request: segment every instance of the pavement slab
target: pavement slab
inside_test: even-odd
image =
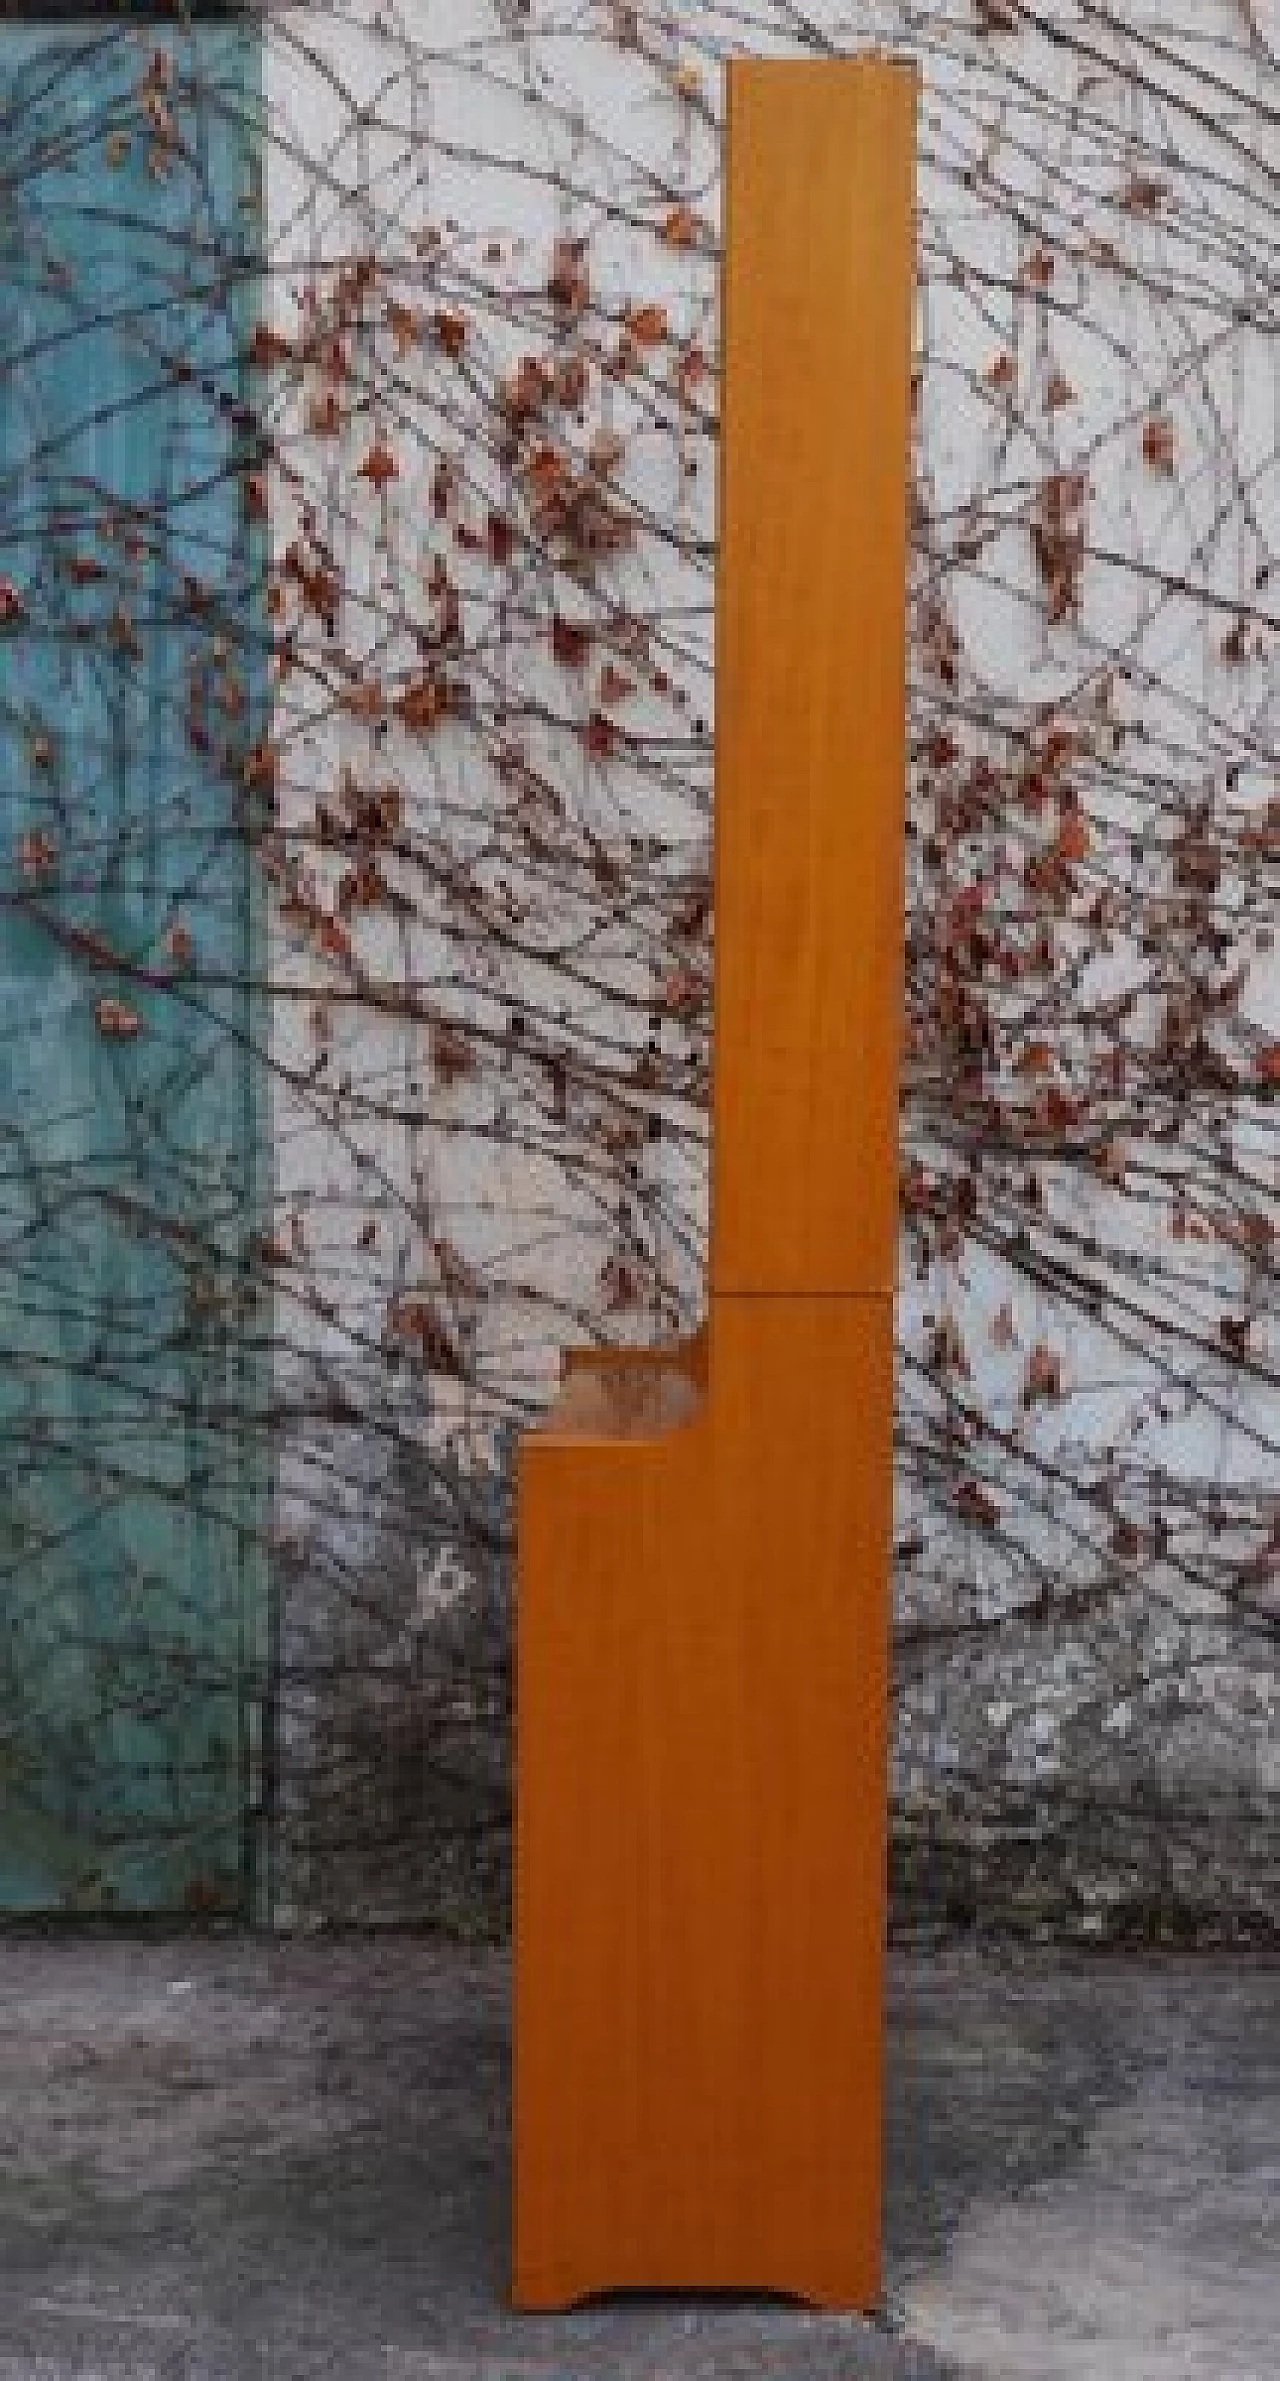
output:
[[[886,2018],[886,2310],[875,2324],[749,2294],[614,2293],[559,2315],[515,2315],[506,2304],[509,2229],[510,1954],[400,1937],[155,1937],[0,1935],[0,2381],[504,2381],[729,2381],[733,2375],[846,2381],[1274,2381],[1280,2332],[1280,1962],[1256,1955],[1059,1957],[1008,1946],[922,1948],[891,1955]]]

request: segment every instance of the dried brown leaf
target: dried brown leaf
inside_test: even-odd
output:
[[[1173,477],[1176,467],[1176,437],[1172,421],[1164,414],[1157,413],[1149,416],[1143,428],[1142,441],[1143,459],[1151,470],[1162,476]]]
[[[659,236],[666,246],[679,250],[687,250],[696,244],[700,234],[700,226],[698,217],[686,202],[680,202],[671,208],[663,221]]]
[[[667,336],[668,325],[666,307],[660,303],[654,302],[631,309],[626,316],[626,329],[632,340],[639,346],[659,345]]]
[[[130,1040],[137,1037],[141,1029],[141,1019],[137,1011],[128,1003],[114,996],[104,995],[95,1002],[95,1019],[98,1030],[105,1038]]]

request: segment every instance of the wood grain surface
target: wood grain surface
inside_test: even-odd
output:
[[[892,1309],[901,902],[906,437],[914,76],[895,64],[734,63],[729,76],[720,699],[717,758],[713,1254],[708,1317],[698,1333],[666,1350],[570,1352],[558,1404],[519,1450],[517,1517],[513,2300],[546,2309],[619,2286],[773,2289],[829,2306],[868,2307],[879,2298],[882,2021],[893,1388]]]
[[[892,1290],[896,1249],[896,1113],[902,1002],[906,515],[912,297],[913,71],[889,61],[805,60],[730,68],[722,338],[724,360],[716,649],[715,938],[711,1275],[714,1290]]]

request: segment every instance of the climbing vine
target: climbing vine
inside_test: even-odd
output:
[[[315,1671],[381,1661],[420,1713],[439,1629],[507,1565],[510,1437],[544,1402],[565,1340],[662,1336],[697,1319],[707,1232],[719,134],[726,53],[897,45],[921,66],[896,1525],[899,1806],[953,1792],[974,1811],[1091,1770],[1093,1756],[1189,1700],[1256,1728],[1273,1701],[1278,1559],[1274,1120],[1280,1061],[1273,918],[1280,815],[1275,776],[1275,62],[1261,11],[1238,3],[1120,13],[1090,0],[705,9],[475,0],[446,9],[341,5],[265,10],[265,106],[243,129],[259,162],[241,197],[259,247],[251,276],[229,231],[206,226],[170,264],[189,289],[240,289],[234,387],[207,385],[244,530],[260,539],[262,604],[229,607],[226,557],[169,590],[190,635],[180,730],[192,766],[218,762],[271,919],[253,1048],[271,1074],[276,1212],[257,1221],[249,1260],[272,1324],[272,1394],[254,1415],[280,1465],[271,1546],[292,1580],[283,1672],[285,1758],[328,1768],[358,1838],[337,1719],[315,1720]],[[178,7],[48,50],[123,228],[201,164],[204,119],[240,105],[217,81],[209,28]],[[137,587],[162,525],[119,513],[99,486],[58,563],[66,599],[104,597],[93,635],[142,673],[146,648]],[[99,1031],[128,1063],[149,1029],[138,985],[200,994],[200,887],[122,982],[96,983],[124,954],[78,943]],[[60,272],[39,194],[59,137],[50,106],[3,116],[7,203]],[[6,904],[34,904],[76,830],[36,803],[6,854]],[[424,1530],[394,1627],[370,1619],[372,1547],[405,1537],[408,1463]],[[501,1633],[455,1672],[463,1740],[506,1707]],[[7,652],[48,628],[48,582],[4,567],[0,609]],[[157,284],[138,318],[155,370],[202,394]],[[20,721],[30,784],[51,772],[57,721]],[[97,118],[82,100],[103,42],[128,63]],[[191,1256],[202,1283],[231,1257],[206,1245]]]

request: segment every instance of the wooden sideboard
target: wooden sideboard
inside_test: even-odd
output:
[[[914,234],[914,69],[875,59],[734,61],[728,71],[718,588],[711,1253],[706,1322],[688,1341],[650,1351],[569,1354],[559,1402],[519,1450],[516,1650],[513,2300],[540,2309],[620,2287],[771,2289],[837,2308],[878,2301],[898,1056],[901,1037],[907,492]]]

